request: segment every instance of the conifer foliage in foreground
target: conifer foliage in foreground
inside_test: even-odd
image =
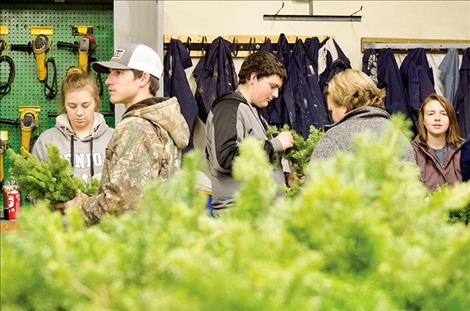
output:
[[[398,129],[394,129],[380,142],[367,135],[359,136],[354,144],[355,152],[340,154],[332,160],[312,163],[307,170],[307,181],[297,198],[276,198],[276,186],[271,182],[268,160],[258,142],[247,139],[235,164],[235,176],[243,181],[235,206],[216,219],[208,217],[204,208],[205,199],[192,190],[200,156],[194,153],[186,157],[183,170],[168,183],[155,182],[147,188],[138,212],[116,217],[105,217],[99,225],[85,228],[78,210],[72,209],[65,218],[66,230],[59,213],[52,213],[40,206],[27,210],[21,215],[19,232],[1,235],[1,284],[2,310],[352,310],[466,310],[470,304],[470,232],[463,224],[448,224],[448,210],[465,206],[470,200],[470,184],[461,184],[429,196],[418,180],[418,168],[412,164],[400,162],[396,153]]]
[[[73,169],[69,161],[60,157],[60,151],[54,144],[45,144],[49,154],[44,161],[40,161],[36,156],[23,149],[22,152],[25,156],[15,152],[11,149],[7,149],[7,155],[11,162],[11,177],[16,180],[22,192],[26,194],[29,199],[36,200],[44,200],[50,202],[50,208],[54,210],[54,204],[60,202],[65,202],[75,197],[77,190],[81,190],[85,194],[92,195],[97,192],[99,186],[99,182],[93,178],[89,184],[73,175]]]

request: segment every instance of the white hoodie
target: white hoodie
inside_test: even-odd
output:
[[[108,127],[102,114],[94,112],[94,121],[91,129],[91,133],[82,139],[75,135],[66,114],[62,114],[57,117],[55,127],[45,130],[38,138],[32,150],[32,154],[36,155],[42,162],[47,156],[47,151],[46,144],[53,144],[59,148],[61,157],[68,160],[73,164],[75,176],[89,182],[92,176],[100,174],[103,168],[106,147],[112,136],[113,129]]]

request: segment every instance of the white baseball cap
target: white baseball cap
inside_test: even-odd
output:
[[[131,43],[118,48],[116,50],[110,61],[93,62],[92,67],[96,72],[103,73],[109,73],[109,69],[134,69],[149,73],[153,76],[159,79],[161,78],[163,71],[163,65],[160,57],[157,52],[148,46],[143,44],[139,44]]]

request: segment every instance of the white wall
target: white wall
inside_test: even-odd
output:
[[[116,48],[125,43],[133,42],[136,43],[143,43],[153,48],[163,57],[163,27],[161,2],[144,0],[118,0],[113,2],[114,36],[114,47]],[[125,110],[123,105],[119,104],[115,108],[115,123],[119,122]],[[163,95],[162,87],[158,94]]]
[[[263,21],[262,14],[275,14],[284,1],[213,1],[181,0],[176,1],[166,0],[163,3],[163,29],[165,34],[236,35],[278,35],[282,32],[288,35],[329,35],[334,37],[351,61],[354,68],[360,68],[361,60],[360,41],[361,37],[389,37],[439,39],[470,39],[470,1],[324,1],[314,0],[314,14],[323,15],[349,15],[363,6],[363,10],[357,14],[362,16],[362,22],[318,22],[296,21]],[[285,1],[285,5],[279,14],[309,14],[309,4],[307,0]]]
[[[362,57],[360,43],[361,37],[382,37],[436,39],[465,39],[470,40],[470,1],[330,1],[314,0],[313,5],[314,15],[350,15],[363,5],[363,10],[356,15],[362,15],[362,22],[318,22],[296,21],[263,21],[263,14],[275,14],[281,6],[283,1],[259,1],[241,0],[237,1],[229,0],[213,1],[183,0],[163,0],[163,34],[196,35],[276,35],[282,33],[289,35],[306,35],[310,36],[321,35],[333,36],[350,60],[353,68],[361,68]],[[309,14],[309,2],[305,0],[285,1],[284,7],[279,14]],[[203,125],[200,121],[196,127],[194,143],[197,148],[204,148]],[[195,83],[191,75],[194,67],[199,59],[193,59],[193,67],[186,70],[187,75],[194,91]],[[235,59],[235,65],[238,71],[243,59]]]

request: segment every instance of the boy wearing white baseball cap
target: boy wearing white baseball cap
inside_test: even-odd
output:
[[[104,214],[118,214],[135,209],[143,186],[158,177],[166,179],[179,169],[181,164],[181,151],[189,142],[189,130],[186,122],[180,111],[179,104],[176,98],[161,98],[155,97],[163,70],[163,65],[159,55],[151,48],[143,44],[129,44],[118,48],[110,61],[94,62],[91,67],[96,71],[102,73],[110,73],[105,83],[109,92],[110,102],[114,104],[124,104],[126,108],[122,121],[118,123],[106,151],[106,155],[99,193],[91,197],[80,193],[72,200],[56,207],[63,208],[78,204],[82,210],[85,221],[89,224],[97,223]]]

